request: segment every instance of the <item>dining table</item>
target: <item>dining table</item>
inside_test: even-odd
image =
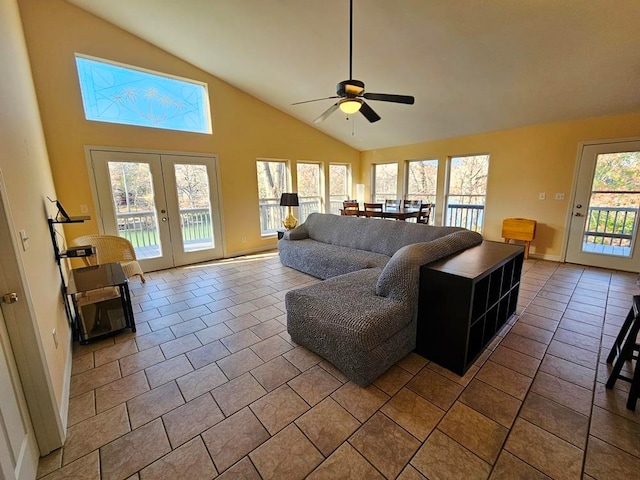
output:
[[[382,211],[371,211],[367,212],[369,217],[392,219],[404,221],[411,218],[419,218],[420,214],[420,209],[417,207],[411,207],[382,205]],[[363,217],[367,216],[364,210],[358,210],[358,216]],[[344,216],[344,209],[340,209],[340,214]]]

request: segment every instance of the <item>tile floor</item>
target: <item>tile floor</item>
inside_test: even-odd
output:
[[[284,292],[318,280],[281,265],[276,254],[270,253],[147,274],[147,284],[132,283],[138,330],[75,348],[66,446],[41,459],[38,476],[47,479],[295,479],[380,478],[421,479],[539,479],[637,478],[640,471],[640,413],[625,410],[627,384],[618,381],[614,390],[604,389],[609,367],[603,362],[638,289],[635,275],[534,260],[525,261],[518,312],[463,378],[411,353],[368,388],[358,388],[327,362],[291,341],[286,332]]]

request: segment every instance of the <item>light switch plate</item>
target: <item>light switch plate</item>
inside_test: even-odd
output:
[[[19,234],[21,240],[23,251],[27,251],[29,247],[29,241],[28,243],[29,238],[25,230],[21,230],[20,229]]]
[[[539,200],[545,200],[546,198],[546,193],[544,192],[539,193],[539,197],[538,195]]]

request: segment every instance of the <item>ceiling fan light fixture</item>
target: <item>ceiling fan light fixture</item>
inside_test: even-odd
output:
[[[347,98],[340,100],[339,105],[340,110],[347,114],[353,114],[359,111],[362,105],[362,100],[355,98]]]

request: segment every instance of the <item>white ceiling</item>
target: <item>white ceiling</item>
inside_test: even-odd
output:
[[[370,125],[359,113],[351,122],[338,110],[322,123],[314,126],[313,120],[333,103],[330,99],[293,107],[290,103],[334,95],[337,82],[348,79],[349,23],[349,1],[343,0],[68,0],[289,114],[354,147],[365,150],[585,117],[640,111],[640,0],[354,0],[353,77],[365,82],[367,92],[415,95],[415,106],[368,101],[383,120]]]

